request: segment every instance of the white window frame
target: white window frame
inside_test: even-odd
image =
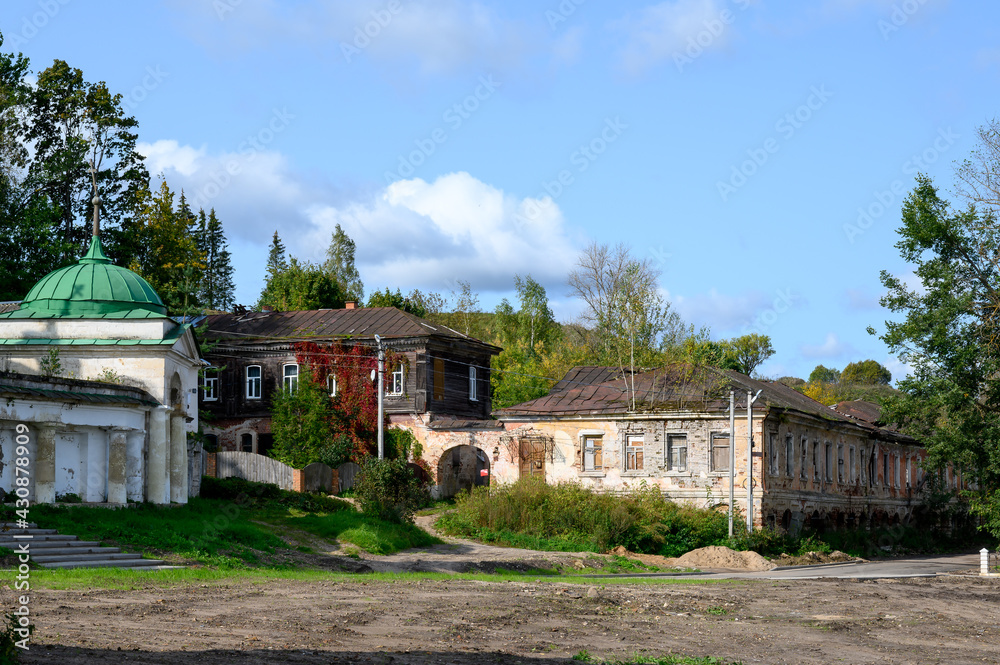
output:
[[[330,397],[336,397],[338,392],[338,384],[336,375],[330,374],[327,378],[327,385],[328,393]]]
[[[299,373],[299,367],[297,363],[288,363],[283,365],[283,389],[293,394],[297,389]],[[289,373],[289,368],[294,368],[293,373]]]
[[[687,432],[675,432],[666,434],[665,451],[665,459],[669,473],[685,473],[689,471],[688,455],[689,451]],[[678,447],[684,449],[684,463],[682,467],[675,466],[674,459],[675,441],[682,444]]]
[[[604,456],[605,448],[604,444],[605,432],[599,430],[591,431],[586,430],[579,433],[581,456],[581,472],[590,475],[598,475],[603,476],[607,467],[604,463]],[[596,459],[596,455],[592,455],[591,468],[587,467],[587,444],[588,440],[596,440],[596,444],[590,448],[594,450],[600,449],[601,453],[601,464],[598,468],[592,459]]]
[[[645,439],[643,434],[627,434],[625,438],[624,454],[622,459],[624,472],[635,473],[641,473],[645,471]],[[641,466],[635,462],[641,454],[642,462]],[[632,463],[630,468],[630,459]]]
[[[210,377],[207,373],[203,378],[203,401],[217,401],[219,398],[218,392],[219,384],[219,378],[217,374]]]
[[[262,381],[263,377],[262,366],[258,365],[250,365],[245,368],[245,393],[246,399],[261,399],[262,395]],[[257,371],[257,377],[251,377],[250,371],[255,368]],[[251,386],[256,386],[256,391],[251,390]]]
[[[387,388],[386,394],[390,396],[399,396],[403,394],[404,390],[404,379],[405,375],[403,362],[398,364],[398,369],[392,372],[390,384]]]
[[[478,401],[477,367],[469,365],[469,401]]]
[[[728,449],[733,445],[733,438],[729,432],[711,432],[709,439],[710,444],[709,451],[709,462],[710,472],[715,473],[728,473],[733,453],[730,451],[725,458],[725,465],[720,468],[716,468],[715,461],[716,456],[715,451],[716,447],[724,447]],[[726,446],[716,446],[716,440],[726,440]]]

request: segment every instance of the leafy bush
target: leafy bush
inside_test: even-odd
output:
[[[362,463],[360,472],[354,486],[358,505],[365,514],[390,522],[403,523],[412,523],[416,510],[430,502],[429,491],[416,477],[404,459],[389,459],[367,458]]]
[[[636,552],[676,556],[695,548],[724,543],[727,535],[727,516],[712,510],[699,509],[671,502],[654,487],[642,485],[623,495],[599,493],[572,482],[549,485],[538,479],[528,478],[509,485],[475,489],[457,498],[455,511],[442,517],[437,524],[450,533],[476,537],[489,541],[515,545],[533,542],[536,548],[561,551],[606,551],[619,545]]]

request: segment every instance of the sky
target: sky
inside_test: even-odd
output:
[[[276,229],[292,257],[321,262],[337,223],[357,242],[357,265],[367,293],[386,287],[448,293],[468,280],[488,311],[513,293],[514,275],[531,275],[545,287],[557,320],[573,321],[584,309],[565,281],[589,243],[623,244],[661,271],[660,289],[683,319],[721,339],[754,331],[770,335],[776,354],[758,369],[764,376],[807,376],[817,364],[838,368],[872,357],[901,378],[907,370],[867,328],[881,330],[891,314],[879,306],[881,270],[913,281],[895,246],[902,202],[923,172],[952,200],[955,166],[976,147],[975,131],[1000,111],[1000,3],[937,0],[667,0],[663,2],[575,0],[494,1],[436,0],[161,0],[157,1],[5,0],[0,7],[3,50],[25,53],[36,73],[60,58],[123,96],[123,108],[138,120],[140,147],[151,174],[185,193],[194,206],[218,211],[234,255],[237,302],[252,305],[263,286],[268,245]]]

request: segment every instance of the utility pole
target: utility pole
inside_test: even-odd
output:
[[[378,376],[377,387],[378,421],[377,436],[378,456],[379,460],[384,458],[384,434],[383,430],[384,408],[383,402],[384,398],[384,363],[385,357],[384,350],[380,336],[376,334],[375,339],[378,351]]]
[[[729,437],[730,441],[729,468],[729,517],[728,521],[729,537],[732,538],[734,534],[734,524],[735,496],[734,492],[735,476],[735,439],[734,435],[735,421],[735,392],[731,388],[730,392],[729,409]]]
[[[748,402],[747,407],[747,477],[746,481],[747,485],[747,532],[752,534],[753,526],[753,484],[752,461],[753,440],[752,421],[752,408],[753,404],[760,395],[762,391],[758,390],[757,394],[753,396],[752,391],[748,390],[747,395]]]

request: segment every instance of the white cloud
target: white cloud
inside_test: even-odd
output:
[[[840,341],[837,333],[829,332],[821,345],[802,345],[799,350],[804,357],[812,359],[837,359],[853,353],[852,347],[849,345]]]
[[[468,280],[476,291],[500,294],[512,291],[514,274],[530,274],[547,289],[554,308],[570,319],[578,308],[564,297],[566,275],[575,263],[582,240],[567,229],[560,207],[549,198],[516,197],[463,172],[444,175],[429,183],[421,179],[403,180],[375,190],[345,192],[333,186],[313,184],[289,167],[287,159],[279,152],[245,150],[216,154],[169,140],[138,145],[152,174],[163,174],[174,191],[184,191],[192,208],[216,209],[233,247],[265,247],[277,229],[290,255],[309,261],[322,261],[335,225],[339,223],[357,244],[356,263],[368,291],[384,287],[435,291],[446,294],[461,280]],[[253,302],[262,285],[263,268],[256,253],[244,251],[234,256],[240,302]],[[483,307],[492,308],[490,297],[483,297]]]
[[[518,198],[479,180],[463,171],[442,176],[429,183],[421,179],[398,181],[368,199],[341,206],[318,205],[308,212],[316,231],[303,239],[303,249],[326,247],[335,225],[339,223],[358,245],[356,260],[364,282],[376,288],[383,286],[426,289],[445,293],[460,280],[468,280],[477,291],[510,291],[514,274],[529,274],[552,291],[565,282],[566,275],[578,257],[575,244],[568,236],[560,208],[549,199]],[[310,258],[319,259],[316,248]]]
[[[686,322],[692,323],[696,326],[708,325],[715,332],[721,334],[745,334],[751,332],[759,332],[767,334],[769,328],[776,324],[778,320],[793,308],[801,306],[804,302],[803,298],[789,289],[782,289],[770,294],[755,290],[746,291],[735,295],[721,293],[713,287],[706,293],[689,296],[676,296],[673,301],[674,307]]]
[[[715,0],[669,0],[648,6],[611,24],[612,29],[623,34],[626,42],[620,53],[621,63],[626,72],[635,75],[676,56],[684,56],[691,39],[703,50],[719,48],[726,44],[730,28],[721,18],[721,11],[728,8],[718,6]]]

